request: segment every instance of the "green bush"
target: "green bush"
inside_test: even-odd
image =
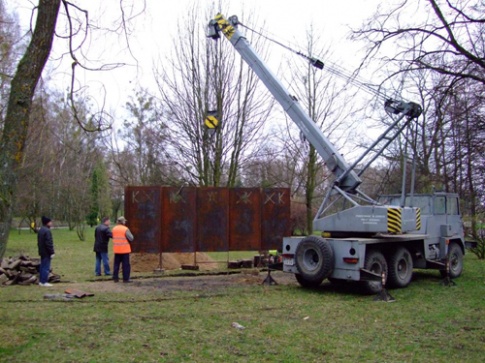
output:
[[[474,239],[477,244],[476,247],[472,248],[470,248],[470,251],[478,257],[478,259],[483,260],[485,259],[485,237],[478,237]]]

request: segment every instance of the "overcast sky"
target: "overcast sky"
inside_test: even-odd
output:
[[[132,92],[139,82],[149,83],[152,76],[152,63],[159,55],[168,51],[174,37],[177,36],[176,29],[177,24],[184,20],[188,10],[197,5],[204,10],[201,16],[205,16],[205,10],[213,1],[195,0],[177,0],[173,1],[157,0],[146,0],[146,8],[143,14],[137,17],[130,29],[130,46],[135,59],[131,56],[126,47],[119,46],[123,41],[122,35],[114,40],[113,36],[97,36],[89,39],[90,46],[97,51],[89,55],[92,60],[98,58],[105,63],[125,62],[131,65],[109,72],[84,73],[79,70],[78,83],[89,86],[88,93],[98,97],[105,88],[108,95],[109,110],[113,111],[122,107],[127,100],[127,94]],[[247,0],[239,1],[229,0],[224,2],[225,16],[236,15],[240,16],[253,13],[257,20],[255,28],[271,35],[288,44],[297,44],[305,41],[305,33],[311,23],[320,34],[325,45],[329,46],[334,57],[332,61],[340,63],[350,69],[356,65],[356,54],[362,46],[345,40],[350,27],[356,28],[368,17],[375,13],[379,0]],[[97,21],[100,13],[103,26],[112,26],[118,20],[120,0],[88,1],[73,0],[81,7],[89,10],[91,21]],[[63,90],[70,86],[70,76],[69,72],[71,60],[66,56],[64,63],[52,58],[50,63],[51,75]],[[9,0],[8,5],[14,5],[19,13],[23,28],[28,27],[32,5],[38,1],[24,0]],[[65,51],[57,41],[53,58],[57,58],[60,53]],[[142,0],[133,0],[134,4],[141,7],[132,11],[135,13],[141,10]],[[211,19],[203,19],[205,23]],[[138,62],[138,67],[133,66]]]

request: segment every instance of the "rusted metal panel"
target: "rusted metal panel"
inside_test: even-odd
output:
[[[132,252],[158,253],[160,248],[162,219],[161,202],[162,194],[160,186],[130,186],[125,188],[125,218],[128,220],[127,225],[135,237],[132,246]]]
[[[282,246],[282,239],[286,236],[290,236],[291,231],[290,214],[290,188],[269,188],[262,190],[262,203],[261,250],[280,250]]]
[[[229,209],[230,207],[229,218],[229,251],[235,251],[253,250],[255,251],[260,250],[261,242],[261,193],[259,188],[232,188],[229,194],[230,198]]]
[[[197,251],[205,252],[220,251],[229,251],[228,241],[229,231],[229,188],[206,187],[208,188],[199,188],[197,191]]]
[[[127,224],[134,235],[133,252],[155,253],[166,252],[195,252],[260,250],[281,249],[282,236],[290,236],[290,190],[285,188],[260,189],[256,188],[237,188],[233,189],[212,187],[204,188],[183,188],[152,186],[148,187],[126,187],[125,192],[125,215],[128,220]]]
[[[193,187],[162,187],[162,211],[163,221],[161,233],[162,238],[161,247],[162,252],[195,252],[196,222],[196,198],[197,188]]]

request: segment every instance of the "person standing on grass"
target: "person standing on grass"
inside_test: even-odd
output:
[[[50,229],[52,226],[52,221],[49,217],[42,216],[42,226],[39,230],[37,235],[38,243],[38,250],[41,260],[39,272],[39,286],[48,287],[53,285],[48,283],[48,279],[51,265],[51,260],[54,256],[54,247],[52,234]]]
[[[95,241],[93,250],[96,255],[95,270],[95,276],[101,276],[101,262],[104,268],[104,272],[107,277],[111,275],[109,263],[108,249],[109,239],[113,237],[109,227],[110,225],[110,221],[109,217],[102,217],[101,224],[96,227],[95,232]]]
[[[114,258],[113,274],[113,278],[114,282],[119,282],[119,273],[120,263],[122,266],[123,282],[126,283],[132,282],[130,280],[130,259],[131,247],[130,243],[132,242],[134,238],[132,234],[126,225],[127,220],[121,215],[117,220],[117,224],[112,231]]]

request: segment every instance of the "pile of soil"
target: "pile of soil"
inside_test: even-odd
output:
[[[160,264],[160,254],[138,253],[133,253],[130,257],[133,272],[152,272],[157,269],[161,268],[165,270],[169,270],[180,269],[182,265],[194,265],[194,253],[162,253],[161,267]],[[216,269],[219,267],[219,263],[212,259],[206,254],[201,252],[196,252],[195,261],[200,270],[208,271]]]

